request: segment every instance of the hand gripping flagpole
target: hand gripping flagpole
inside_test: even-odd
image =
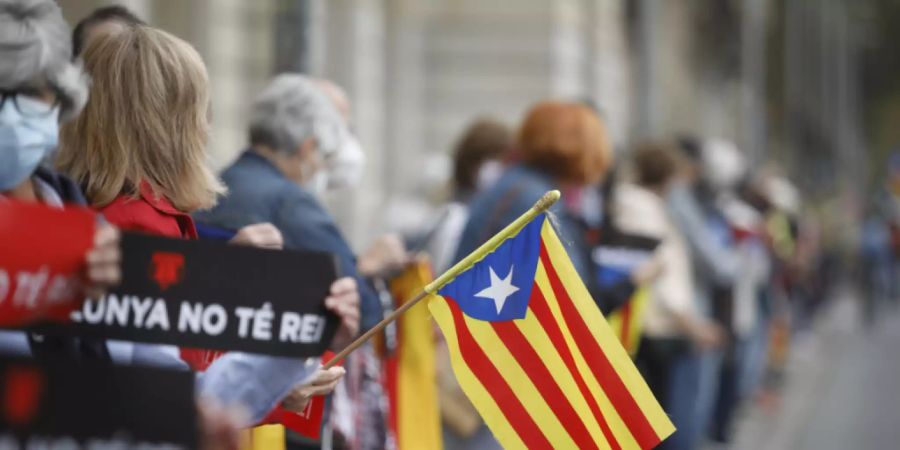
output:
[[[405,312],[427,297],[436,293],[445,285],[493,251],[506,240],[514,236],[526,225],[540,214],[548,210],[560,197],[560,193],[557,189],[546,193],[527,211],[471,253],[442,274],[429,284],[413,298],[406,302],[373,327],[356,339],[322,366],[328,370],[379,332]]]

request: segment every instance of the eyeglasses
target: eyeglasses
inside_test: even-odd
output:
[[[48,97],[45,92],[39,89],[26,87],[9,90],[0,89],[0,109],[2,109],[6,102],[9,100],[20,114],[27,117],[42,117],[51,114],[60,103],[58,95],[52,95],[52,101],[48,101]]]

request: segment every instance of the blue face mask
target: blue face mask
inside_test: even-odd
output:
[[[22,115],[13,103],[12,99],[8,98],[0,109],[0,192],[7,191],[17,186],[30,177],[44,158],[52,154],[57,147],[59,127],[58,122],[58,107],[48,114],[29,116]],[[21,108],[35,107],[38,101],[21,96],[17,99]]]

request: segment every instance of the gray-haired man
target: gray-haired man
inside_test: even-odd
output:
[[[328,186],[328,163],[348,145],[355,141],[339,111],[323,92],[316,81],[299,74],[284,74],[275,78],[255,99],[250,120],[249,135],[250,146],[235,163],[223,172],[222,178],[230,190],[213,210],[196,215],[199,222],[235,229],[249,223],[264,221],[274,224],[284,236],[285,248],[328,252],[337,255],[342,275],[357,278],[360,294],[361,329],[366,329],[374,325],[382,315],[378,297],[364,279],[358,268],[366,268],[368,264],[357,265],[356,257],[331,216],[318,200],[317,195]]]

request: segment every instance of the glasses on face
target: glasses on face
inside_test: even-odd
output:
[[[26,87],[9,90],[0,89],[0,109],[2,109],[7,101],[11,102],[14,108],[22,115],[28,117],[43,117],[51,114],[60,103],[58,96],[46,89]]]

